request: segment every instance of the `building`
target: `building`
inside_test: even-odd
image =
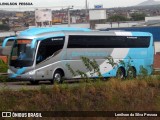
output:
[[[16,12],[16,17],[24,17],[24,12]]]

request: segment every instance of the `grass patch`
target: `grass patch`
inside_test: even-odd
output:
[[[0,58],[0,73],[6,73],[8,68],[7,64],[2,60]]]
[[[0,78],[0,84],[1,82],[5,84],[7,82],[14,82],[19,80],[15,80],[9,79],[7,75],[1,75]]]
[[[79,83],[75,86],[66,84],[60,85],[54,85],[53,88],[49,88],[44,85],[41,86],[39,90],[22,90],[18,91],[4,90],[0,91],[0,110],[3,111],[110,111],[114,110],[123,111],[134,111],[138,110],[147,111],[154,111],[160,110],[160,105],[159,101],[160,95],[159,96],[160,88],[160,80],[129,80],[121,81],[116,79],[112,79],[106,82],[102,81],[85,83]]]
[[[84,82],[68,84],[67,83],[59,85],[60,84],[55,84],[51,89],[45,85],[41,85],[38,90],[32,90],[22,89],[18,91],[14,91],[7,89],[2,89],[0,92],[0,111],[160,111],[160,79],[147,77],[142,80],[138,79],[126,80],[120,80],[112,78],[107,81],[98,81]],[[70,120],[81,120],[82,118],[52,118],[53,120],[60,119],[65,120],[63,119]],[[83,118],[84,119],[101,120],[105,120],[105,118]],[[127,120],[127,118],[112,118],[110,119]],[[156,119],[151,117],[148,119]],[[132,118],[132,120],[137,119],[137,118]]]

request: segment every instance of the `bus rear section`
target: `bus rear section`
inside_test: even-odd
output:
[[[98,77],[98,74],[97,74],[92,71],[86,69],[87,66],[85,66],[83,61],[82,61],[81,57],[85,57],[90,59],[91,60],[95,59],[99,66],[100,71],[102,76],[105,77],[117,77],[121,78],[130,77],[137,77],[135,76],[140,75],[144,74],[144,70],[146,75],[150,75],[153,71],[154,52],[153,39],[152,34],[143,32],[105,32],[107,33],[106,35],[103,31],[104,34],[96,33],[84,35],[79,34],[77,35],[70,34],[69,36],[67,50],[67,62],[74,71],[78,70],[83,72],[84,73],[89,77]],[[80,78],[81,76],[82,75],[78,75],[74,76],[71,77],[75,78]],[[69,74],[68,72],[68,78],[70,78]]]

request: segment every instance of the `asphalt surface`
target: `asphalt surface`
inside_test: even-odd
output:
[[[50,81],[40,81],[39,84],[35,85],[33,85],[28,81],[13,81],[15,82],[9,81],[11,82],[0,82],[0,90],[6,90],[4,89],[15,90],[24,90],[22,89],[27,90],[32,90],[39,89],[44,85],[46,86],[44,87],[51,88],[53,87],[53,84],[50,83]],[[8,78],[6,76],[8,75],[5,73],[0,73],[0,76],[4,76],[5,78],[3,79]]]
[[[30,84],[30,82],[26,81],[20,81],[16,82],[0,82],[0,90],[10,89],[11,90],[31,90],[40,89],[44,84],[47,88],[51,88],[54,86],[48,81],[38,83],[40,84],[34,85]]]
[[[49,81],[39,81],[39,83],[35,85],[32,84],[28,81],[13,81],[15,82],[9,81],[11,82],[0,82],[0,90],[6,90],[6,89],[18,91],[19,90],[36,90],[41,89],[44,85],[45,87],[46,88],[53,88],[54,84],[50,84],[52,83]],[[71,87],[78,86],[80,81],[78,80],[67,80],[65,81],[61,84],[66,84],[70,86]]]
[[[15,90],[34,90],[41,89],[42,86],[45,86],[47,88],[52,88],[54,85],[49,82],[51,81],[40,81],[39,84],[35,85],[33,85],[28,81],[18,81],[14,82],[10,81],[12,82],[0,82],[0,90],[4,90],[6,89],[13,90],[17,91]],[[67,80],[66,82],[65,80],[63,84],[66,83],[70,86],[78,86],[80,81],[76,80]],[[152,75],[153,79],[155,77],[156,79],[157,75]]]

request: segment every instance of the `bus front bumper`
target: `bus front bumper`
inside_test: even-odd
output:
[[[19,75],[18,74],[8,73],[8,78],[18,80],[25,80],[30,81],[31,80],[35,80],[35,75],[29,75],[28,73]]]

